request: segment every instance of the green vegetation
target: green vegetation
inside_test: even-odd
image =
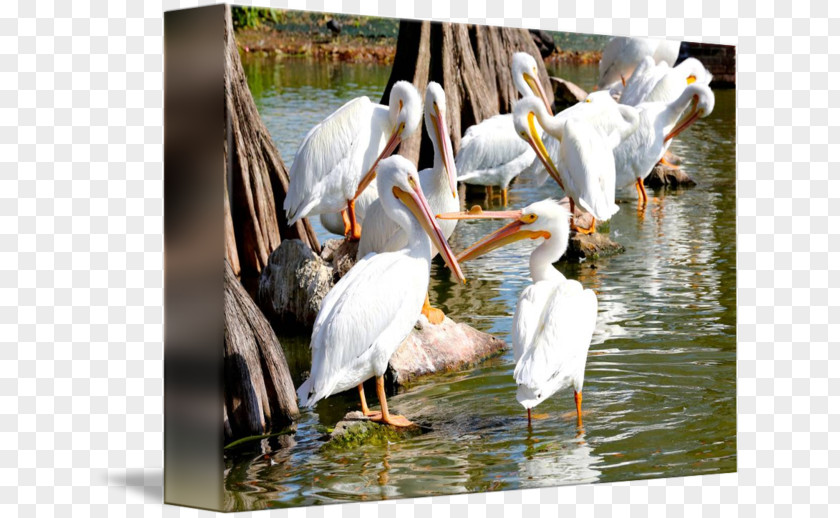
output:
[[[271,22],[271,26],[277,24],[286,11],[267,8],[263,8],[235,6],[232,9],[232,18],[235,29],[248,28],[253,29],[262,27],[265,22]]]

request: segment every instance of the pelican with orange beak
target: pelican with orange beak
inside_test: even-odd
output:
[[[416,89],[410,82],[398,81],[391,89],[388,107],[373,103],[366,97],[360,97],[348,102],[308,132],[297,151],[289,172],[290,186],[283,205],[288,223],[292,225],[300,219],[312,215],[342,212],[345,234],[351,240],[358,240],[361,235],[361,226],[357,215],[356,201],[372,183],[378,162],[391,155],[400,142],[415,132],[421,120],[422,102]],[[375,193],[365,195],[364,200],[367,205],[377,197]]]
[[[530,98],[522,99],[515,104],[513,117],[515,129],[519,137],[529,144],[549,175],[558,183],[570,200],[570,210],[573,215],[577,204],[593,216],[591,227],[583,229],[570,222],[572,230],[589,235],[595,231],[596,220],[606,221],[619,210],[615,202],[615,181],[616,167],[612,151],[635,130],[639,122],[639,115],[635,108],[618,104],[607,95],[593,95],[592,97],[604,97],[610,100],[603,103],[581,102],[554,116],[550,115],[541,104]],[[540,125],[546,138],[551,137],[548,150],[539,130]]]
[[[469,128],[463,138],[455,161],[460,175],[457,179],[464,183],[485,186],[489,200],[492,196],[492,186],[501,188],[503,206],[508,204],[508,187],[513,178],[519,174],[535,159],[533,151],[513,134],[513,120],[511,114],[500,114],[487,119]],[[552,112],[550,102],[539,78],[537,63],[531,55],[523,52],[513,53],[511,71],[514,85],[523,98],[534,98],[544,105],[548,113]]]
[[[312,364],[309,378],[296,390],[302,407],[312,407],[319,400],[339,392],[358,387],[363,412],[373,420],[396,426],[411,426],[411,422],[402,416],[391,414],[387,404],[383,377],[390,358],[412,329],[420,312],[429,284],[432,248],[436,247],[451,270],[461,282],[466,281],[423,193],[415,167],[402,156],[393,156],[379,162],[377,183],[381,202],[387,215],[399,225],[408,237],[406,245],[400,251],[368,255],[358,262],[326,295],[315,321],[311,341]],[[362,383],[375,376],[381,412],[373,412],[367,406]]]
[[[711,88],[700,82],[694,82],[686,87],[677,99],[671,102],[644,102],[635,107],[639,113],[639,122],[636,130],[613,150],[616,175],[615,185],[618,190],[635,184],[640,206],[644,205],[648,199],[644,184],[644,180],[650,173],[653,168],[663,157],[672,139],[684,131],[699,119],[706,117],[714,110],[715,98]],[[609,103],[615,101],[598,98],[593,103]]]
[[[526,288],[519,297],[513,323],[512,339],[515,362],[514,377],[517,387],[517,399],[527,410],[529,425],[531,421],[531,409],[558,391],[569,386],[573,386],[578,426],[582,425],[582,390],[587,356],[597,317],[597,298],[592,290],[584,289],[579,282],[565,278],[553,265],[567,250],[569,235],[570,212],[553,200],[544,200],[515,211],[489,212],[475,208],[468,212],[441,214],[438,219],[462,219],[505,218],[513,221],[460,253],[456,259],[460,262],[471,260],[498,248],[524,239],[542,240],[530,255],[530,273],[533,284]]]
[[[457,174],[447,120],[446,97],[443,89],[437,82],[430,82],[427,86],[425,96],[425,127],[434,149],[434,166],[418,172],[422,189],[434,214],[459,210],[460,206],[456,180]],[[409,238],[396,222],[387,215],[381,201],[377,200],[369,207],[356,258],[360,259],[371,253],[393,252],[403,248]],[[439,324],[445,319],[442,311],[431,306],[427,295],[422,311],[431,324]],[[444,236],[447,240],[454,231],[457,221],[439,221]],[[438,248],[432,248],[432,257],[438,254]]]

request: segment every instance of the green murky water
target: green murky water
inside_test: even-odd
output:
[[[660,192],[642,215],[635,208],[635,191],[627,191],[620,211],[610,223],[612,237],[627,248],[625,253],[593,263],[559,266],[565,275],[597,291],[600,317],[588,360],[584,390],[584,432],[579,435],[574,420],[564,415],[575,408],[571,391],[561,391],[537,409],[549,415],[527,429],[524,411],[515,399],[511,351],[473,369],[426,379],[388,400],[397,411],[432,428],[432,432],[382,447],[364,447],[350,452],[319,453],[319,426],[330,426],[358,404],[355,394],[332,396],[304,414],[294,437],[261,442],[228,455],[226,486],[230,509],[240,510],[533,487],[560,484],[730,472],[736,469],[735,93],[718,90],[715,112],[679,137],[671,149],[684,158],[684,168],[699,184],[681,192]],[[244,63],[257,104],[285,160],[290,161],[301,138],[309,128],[353,96],[366,95],[378,99],[390,72],[386,66],[331,64],[251,58]],[[454,318],[510,341],[511,317],[520,291],[529,284],[527,255],[533,244],[522,242],[465,264],[468,286],[455,285],[440,261],[432,266],[432,303]],[[296,384],[309,365],[308,337],[282,337]],[[512,185],[509,204],[518,207],[558,193],[550,182],[538,190],[525,178]],[[454,250],[459,251],[500,224],[492,221],[462,222],[450,240]],[[586,66],[552,71],[589,89],[596,81],[597,67]],[[322,240],[329,235],[318,227]]]

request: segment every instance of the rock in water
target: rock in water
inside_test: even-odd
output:
[[[296,239],[286,239],[271,253],[268,263],[261,273],[257,294],[257,302],[264,313],[269,319],[279,323],[312,327],[324,297],[333,285],[333,268],[301,241]]]
[[[574,263],[582,262],[584,260],[594,260],[624,252],[626,247],[614,241],[606,234],[596,232],[590,235],[574,234],[570,237],[568,247],[566,252],[561,260]]]
[[[676,188],[692,187],[697,184],[691,177],[679,168],[672,168],[658,163],[644,180],[644,184],[653,189],[657,189],[665,187]]]
[[[556,77],[550,77],[552,84],[554,88],[555,106],[558,112],[575,104],[586,99],[587,92],[572,82]]]
[[[421,315],[414,329],[391,357],[385,378],[388,383],[397,386],[403,386],[423,375],[461,370],[472,366],[486,359],[501,353],[506,347],[505,342],[489,334],[481,332],[463,323],[456,323],[447,317],[440,325],[431,325],[425,317]]]
[[[327,442],[322,446],[321,450],[350,449],[363,445],[384,445],[390,442],[394,442],[405,437],[417,436],[423,431],[421,427],[415,426],[404,428],[398,428],[373,422],[359,411],[354,411],[346,414],[329,435]]]

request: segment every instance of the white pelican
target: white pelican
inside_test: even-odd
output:
[[[355,213],[355,201],[374,178],[377,162],[391,154],[402,139],[409,136],[416,130],[421,118],[421,99],[415,87],[406,81],[399,81],[392,87],[388,107],[374,103],[364,96],[351,100],[309,131],[297,151],[289,173],[291,182],[283,205],[289,225],[306,216],[348,210],[343,216],[345,234],[351,239],[357,240],[362,232]]]
[[[703,83],[695,82],[686,87],[675,101],[667,102],[643,102],[636,107],[639,113],[639,122],[637,127],[629,137],[621,142],[613,151],[616,168],[616,188],[621,189],[635,183],[640,203],[645,204],[648,198],[644,186],[644,180],[654,167],[663,157],[671,140],[700,118],[708,116],[714,109],[715,98],[710,88]],[[615,101],[598,98],[595,103],[610,103]]]
[[[319,399],[358,386],[363,412],[374,420],[396,426],[410,426],[410,422],[405,417],[389,414],[384,388],[383,376],[390,358],[416,323],[428,287],[433,242],[458,279],[465,282],[463,275],[423,194],[416,170],[408,160],[400,156],[392,156],[379,163],[377,183],[384,210],[409,236],[406,246],[395,252],[368,255],[351,268],[325,297],[314,325],[311,341],[312,365],[309,378],[299,387],[297,393],[303,407],[312,407]],[[362,385],[365,380],[375,375],[381,413],[371,412],[367,406]]]
[[[457,174],[453,159],[453,152],[446,117],[446,101],[443,89],[437,82],[430,82],[427,87],[425,97],[425,128],[434,148],[434,166],[418,172],[422,189],[434,214],[457,211],[460,207],[456,179]],[[376,253],[397,251],[406,245],[407,235],[394,220],[389,217],[380,201],[375,201],[369,208],[358,249],[357,258],[361,259],[371,252]],[[432,324],[440,324],[444,318],[443,312],[430,306],[427,293],[422,312]],[[443,221],[439,223],[445,239],[449,239],[455,228],[457,221]],[[438,254],[438,249],[432,248],[432,257]]]
[[[650,56],[654,59],[654,63],[665,62],[670,67],[674,65],[678,56],[681,42],[677,41],[642,38],[618,37],[613,37],[604,48],[599,66],[600,77],[598,85],[598,90],[607,89],[617,83],[624,85],[638,65],[646,56]]]
[[[597,300],[593,291],[582,287],[578,281],[566,279],[553,265],[565,252],[568,244],[570,212],[553,200],[542,200],[517,211],[494,212],[473,211],[438,215],[439,219],[509,218],[515,220],[458,254],[458,261],[468,261],[502,246],[523,239],[544,239],[530,254],[530,272],[533,283],[520,294],[514,318],[512,334],[513,350],[516,363],[514,378],[517,384],[517,399],[527,410],[530,424],[532,408],[562,388],[573,385],[578,424],[582,424],[582,390],[587,354],[595,327],[597,312]]]
[[[456,160],[456,165],[460,175],[457,180],[472,185],[482,185],[486,187],[489,199],[492,195],[492,186],[501,187],[503,205],[507,204],[508,186],[513,178],[522,172],[534,159],[534,152],[514,135],[512,114],[500,114],[487,119],[468,128],[462,140]],[[521,95],[526,98],[536,96],[543,102],[547,111],[551,114],[551,104],[539,80],[537,64],[532,55],[522,52],[513,54],[511,71],[514,84]]]
[[[546,112],[543,106],[531,98],[519,100],[514,108],[514,123],[518,135],[532,147],[547,172],[560,186],[569,198],[572,215],[577,204],[593,216],[592,225],[584,230],[571,223],[575,231],[588,234],[595,231],[596,220],[607,221],[618,209],[615,200],[615,165],[612,150],[633,131],[638,123],[638,114],[634,108],[611,103],[579,103],[553,117]],[[552,151],[547,150],[544,142],[537,129],[535,119],[541,125],[546,135],[553,137],[557,143],[550,143]]]

